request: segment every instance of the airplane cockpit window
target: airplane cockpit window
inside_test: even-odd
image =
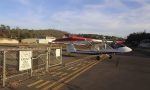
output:
[[[124,47],[126,45],[120,44],[112,44],[111,47],[113,48],[117,48]]]

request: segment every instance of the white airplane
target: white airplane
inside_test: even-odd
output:
[[[110,54],[115,53],[124,53],[131,52],[132,50],[132,49],[124,45],[119,44],[115,44],[112,46],[111,46],[106,43],[108,42],[103,40],[99,40],[88,38],[86,38],[74,36],[68,36],[70,37],[66,37],[59,39],[57,39],[53,42],[65,43],[67,45],[66,48],[67,52],[72,53],[77,53],[86,54],[99,55],[95,58],[98,60],[102,59],[101,58],[102,53],[103,54],[107,54],[107,57],[108,55],[110,60],[112,57],[112,55]],[[79,45],[79,44],[82,45],[90,45],[91,47],[91,49],[89,50],[83,51],[83,50],[81,51],[80,49],[78,52],[74,45],[76,44]]]

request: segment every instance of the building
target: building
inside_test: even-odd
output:
[[[0,38],[0,44],[18,44],[19,42],[19,41],[15,39],[5,38]]]
[[[146,40],[142,40],[139,45],[139,47],[148,48],[150,48],[150,39],[144,39]]]
[[[29,44],[33,43],[31,44],[36,43],[37,43],[37,38],[26,38],[28,39],[23,39],[22,38],[21,43]]]
[[[57,39],[54,37],[46,37],[46,40],[48,40],[48,42],[51,42]]]
[[[38,38],[33,38],[23,39],[22,38],[21,43],[26,43],[31,44],[35,43],[42,44],[47,44],[51,42],[57,38],[54,37],[47,37],[43,39],[41,38],[42,39]]]

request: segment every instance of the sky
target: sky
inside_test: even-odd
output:
[[[0,24],[8,25],[11,27],[15,27],[31,29],[47,29],[51,28],[53,29],[57,29],[71,33],[80,34],[78,33],[93,34],[99,34],[115,36],[125,37],[134,32],[142,32],[145,30],[146,32],[150,32],[150,0],[0,0]]]

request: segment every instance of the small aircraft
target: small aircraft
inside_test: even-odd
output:
[[[107,54],[107,55],[109,58],[110,60],[112,57],[111,53],[112,54],[117,53],[124,53],[131,52],[132,50],[132,49],[124,45],[120,44],[116,44],[110,45],[109,42],[108,42],[105,40],[100,40],[88,38],[79,37],[75,36],[67,36],[69,37],[59,38],[61,39],[57,39],[53,42],[59,43],[63,43],[66,44],[66,48],[67,52],[72,53],[88,54],[95,55],[99,55],[95,58],[98,60],[102,59],[101,58],[102,53],[103,54]],[[89,50],[79,50],[78,52],[74,45],[77,45],[75,44],[80,45],[84,45],[89,46],[92,48]]]

